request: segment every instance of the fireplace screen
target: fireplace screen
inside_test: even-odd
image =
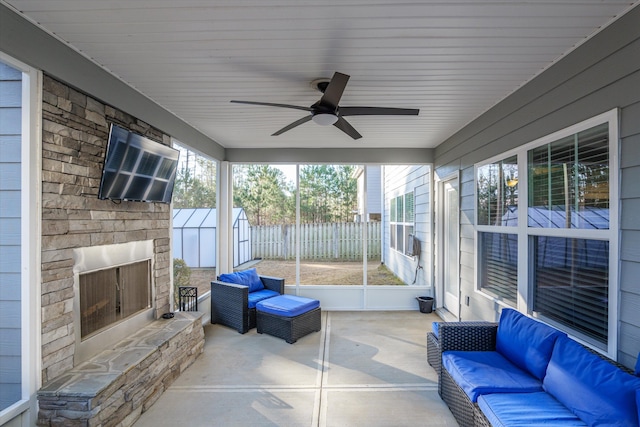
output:
[[[81,320],[81,335],[83,339],[109,326],[150,307],[151,297],[150,260],[143,261],[79,275],[79,281]]]

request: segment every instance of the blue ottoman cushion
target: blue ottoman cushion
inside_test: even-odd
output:
[[[320,302],[317,300],[291,295],[282,295],[258,302],[255,308],[259,311],[283,317],[294,317],[320,307]]]
[[[468,396],[471,401],[475,403],[479,395],[493,393],[512,393],[521,392],[526,393],[543,391],[542,382],[506,359],[501,353],[489,351],[447,351],[442,354],[442,364],[454,380]]]
[[[583,426],[588,426],[563,405],[546,392],[537,392],[535,393],[507,393],[482,395],[478,399],[478,405],[493,427],[531,427],[542,426],[546,427]]]

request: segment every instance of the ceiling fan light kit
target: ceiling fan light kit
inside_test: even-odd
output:
[[[251,101],[230,100],[234,103],[268,106],[300,110],[310,112],[311,114],[295,121],[274,133],[272,136],[279,135],[311,120],[322,126],[333,125],[354,139],[359,139],[363,137],[343,118],[349,116],[376,115],[419,115],[419,109],[390,108],[380,107],[342,107],[338,105],[350,76],[335,71],[331,80],[319,79],[313,81],[311,85],[323,93],[321,99],[309,107],[305,107],[293,105]]]
[[[327,113],[320,113],[312,115],[312,120],[317,124],[322,126],[326,126],[335,124],[338,120],[338,118],[336,115]]]

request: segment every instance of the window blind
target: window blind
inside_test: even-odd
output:
[[[489,293],[514,306],[517,304],[517,259],[518,255],[517,244],[517,234],[490,233],[484,232],[479,234],[480,244],[480,288]]]
[[[608,275],[609,241],[537,236],[533,237],[535,258],[534,275],[534,311],[549,318],[560,322],[600,342],[607,342],[608,318]]]

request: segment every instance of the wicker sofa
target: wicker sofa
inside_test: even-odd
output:
[[[499,324],[482,322],[456,323],[439,322],[433,337],[428,337],[429,360],[433,361],[435,354],[440,353],[439,389],[441,396],[461,426],[508,426],[513,425],[584,426],[638,426],[638,404],[640,400],[640,379],[629,370],[605,357],[587,349],[561,332],[510,309],[503,309]]]
[[[218,276],[217,280],[211,282],[211,323],[224,325],[235,329],[243,334],[256,327],[256,304],[262,300],[284,294],[285,279],[258,275],[254,268],[240,272]]]

